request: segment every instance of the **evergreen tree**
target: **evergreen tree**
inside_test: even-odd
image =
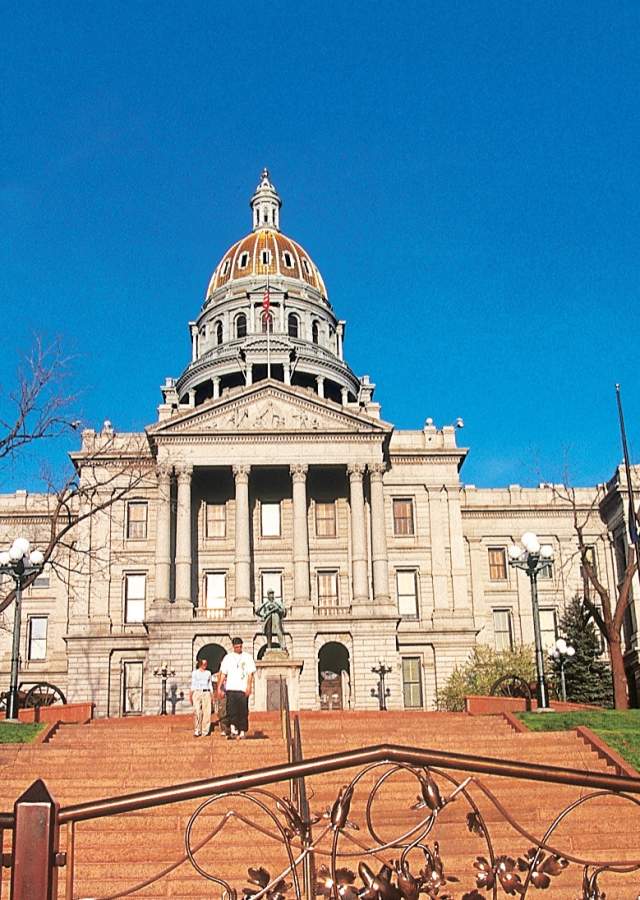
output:
[[[613,703],[612,675],[609,665],[601,657],[601,647],[599,637],[590,613],[580,597],[576,596],[569,603],[560,621],[560,633],[568,643],[575,648],[575,655],[565,662],[565,676],[567,696],[568,701],[611,707]],[[560,684],[560,661],[552,658],[550,662],[558,687]]]

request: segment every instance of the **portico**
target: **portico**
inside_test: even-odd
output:
[[[191,616],[200,603],[194,548],[204,543],[197,555],[206,565],[207,553],[203,517],[196,508],[206,502],[207,486],[233,477],[233,491],[220,514],[233,521],[233,541],[225,526],[224,537],[211,552],[228,573],[227,614],[236,619],[253,618],[261,566],[276,564],[291,588],[283,598],[291,616],[305,618],[313,616],[312,564],[321,565],[323,560],[348,573],[348,592],[335,605],[352,606],[374,615],[389,613],[389,580],[383,492],[384,458],[392,427],[357,410],[346,410],[332,401],[310,395],[309,391],[266,380],[253,387],[250,397],[243,391],[242,402],[222,397],[147,430],[158,453],[158,471],[155,618],[171,608],[172,615]],[[323,552],[310,553],[310,509],[315,500],[308,489],[310,472],[328,486],[334,481],[342,485],[338,498],[347,513],[345,534],[337,527],[324,538]],[[280,499],[275,510],[278,518],[277,535],[262,535],[258,510],[265,499],[263,487],[277,476]],[[267,431],[255,432],[256,423],[270,425]],[[171,597],[172,571],[175,591]]]

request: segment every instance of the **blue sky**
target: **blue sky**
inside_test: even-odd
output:
[[[264,3],[110,3],[6,4],[0,13],[0,229],[0,283],[6,322],[0,342],[0,384],[10,388],[19,352],[27,349],[34,333],[60,337],[73,355],[82,416],[94,427],[109,417],[118,430],[137,430],[154,420],[164,376],[179,375],[189,361],[188,321],[196,316],[211,272],[227,246],[250,229],[248,200],[266,164],[283,199],[282,229],[305,245],[324,275],[335,310],[348,321],[346,356],[354,370],[375,380],[384,418],[401,428],[420,428],[428,415],[440,426],[464,417],[460,441],[471,449],[462,477],[480,486],[562,479],[565,464],[577,485],[608,479],[621,456],[613,384],[621,381],[630,442],[640,463],[640,385],[638,380],[640,204],[639,3],[582,2]],[[39,457],[27,453],[0,472],[0,490],[38,486]],[[64,447],[44,452],[59,466]]]

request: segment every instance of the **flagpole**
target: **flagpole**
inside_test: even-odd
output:
[[[629,502],[628,517],[629,515],[629,534],[635,550],[636,563],[639,582],[640,580],[640,538],[636,516],[630,464],[625,426],[621,399],[620,384],[615,385],[620,428],[627,485]]]
[[[270,297],[269,274],[269,268],[267,264],[267,295],[269,299],[269,306],[266,314],[267,334],[267,378],[270,379],[271,377],[270,342],[270,336],[272,319],[270,309]]]

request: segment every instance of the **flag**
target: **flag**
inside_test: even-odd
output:
[[[262,305],[263,317],[266,317],[270,315],[270,294],[268,284],[264,293]]]

